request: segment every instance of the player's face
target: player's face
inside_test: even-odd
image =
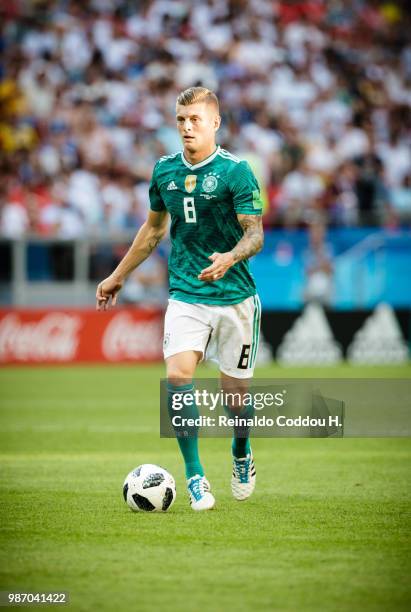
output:
[[[176,111],[177,126],[185,149],[191,153],[197,153],[203,150],[206,152],[215,147],[215,134],[219,127],[221,120],[214,105],[201,102],[186,106],[178,105]]]

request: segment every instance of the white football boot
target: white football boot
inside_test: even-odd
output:
[[[234,498],[240,501],[247,499],[254,491],[256,480],[256,472],[252,453],[250,452],[245,458],[237,458],[233,457],[233,469],[231,481],[231,488]]]
[[[196,475],[187,480],[187,486],[190,499],[191,508],[196,511],[210,510],[215,506],[215,499],[210,490],[210,485],[205,476]]]

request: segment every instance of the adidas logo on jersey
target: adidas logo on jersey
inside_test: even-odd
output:
[[[176,190],[178,189],[174,181],[172,181],[168,184],[167,189],[168,190]]]

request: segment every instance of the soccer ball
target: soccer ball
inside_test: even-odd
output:
[[[161,467],[153,464],[144,464],[139,466],[129,473],[126,478],[123,487],[123,496],[125,501],[133,511],[158,512],[165,512],[171,507],[175,500],[176,496],[176,490],[174,478],[168,471]]]

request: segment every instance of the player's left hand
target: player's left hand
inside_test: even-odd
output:
[[[200,274],[198,275],[198,279],[207,282],[212,282],[221,279],[225,274],[229,268],[233,266],[235,262],[233,256],[231,252],[224,253],[213,253],[209,258],[213,263],[208,267],[202,270]]]

